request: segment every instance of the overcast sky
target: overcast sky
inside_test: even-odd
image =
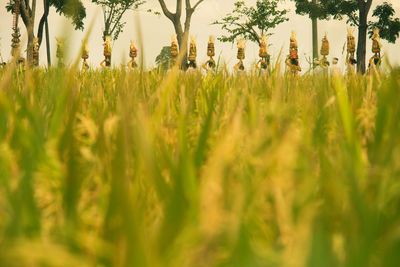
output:
[[[140,56],[144,56],[144,61],[147,67],[155,66],[154,61],[162,47],[170,44],[171,35],[175,32],[172,24],[164,15],[158,16],[145,11],[150,8],[162,12],[157,0],[147,0],[148,3],[141,7],[139,11],[128,11],[124,17],[127,24],[117,41],[113,45],[113,65],[125,64],[128,59],[130,40],[142,40],[145,47],[144,51],[139,51]],[[101,9],[89,0],[83,0],[87,13],[84,31],[74,31],[70,21],[56,14],[55,9],[51,7],[49,18],[52,62],[55,62],[56,43],[55,36],[67,35],[67,40],[70,44],[70,60],[79,56],[79,48],[82,40],[91,21],[94,20],[94,26],[89,39],[90,56],[88,61],[91,66],[97,68],[103,57],[102,34],[103,26],[103,18]],[[286,0],[281,6],[290,10],[288,15],[289,21],[281,24],[275,29],[270,32],[274,34],[269,39],[270,48],[269,52],[275,59],[282,48],[284,57],[288,54],[289,40],[291,30],[296,30],[299,46],[299,54],[303,69],[309,68],[305,57],[310,57],[312,53],[311,36],[311,22],[308,17],[296,15],[293,2]],[[193,16],[191,26],[191,34],[196,35],[198,44],[198,62],[202,63],[207,60],[206,49],[209,35],[221,36],[223,32],[218,25],[210,25],[214,21],[221,18],[233,9],[234,0],[205,0],[198,8]],[[346,55],[342,53],[346,38],[347,30],[346,23],[332,20],[319,22],[319,42],[326,31],[331,47],[330,58],[338,57],[342,66]],[[10,56],[10,51],[12,20],[12,15],[6,12],[4,7],[8,0],[0,0],[0,14],[1,18],[0,29],[0,52],[4,60],[8,60]],[[220,54],[230,68],[236,63],[236,45],[216,42],[216,55]],[[400,43],[398,39],[396,44],[389,44],[385,41],[382,42],[385,55],[389,57],[392,63],[400,65]],[[246,54],[246,65],[250,66],[258,57],[258,46],[247,41]],[[35,34],[43,10],[42,1],[38,0],[35,28]],[[392,3],[396,11],[396,16],[400,18],[400,0],[385,0]],[[40,64],[46,64],[45,45],[42,45],[40,51]],[[138,36],[135,16],[138,15],[143,36]],[[372,56],[370,39],[367,43],[367,59]],[[165,0],[173,11],[175,0]],[[20,18],[20,26],[22,34],[27,33]],[[245,0],[248,5],[254,4],[256,0]],[[374,7],[384,0],[374,0]],[[357,29],[355,33],[357,39]]]

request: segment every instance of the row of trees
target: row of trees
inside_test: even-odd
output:
[[[373,0],[293,0],[296,6],[296,13],[302,15],[307,15],[312,21],[312,30],[313,58],[318,58],[318,40],[317,19],[324,20],[334,19],[339,20],[346,19],[348,24],[358,28],[357,61],[357,70],[364,73],[366,68],[366,53],[367,31],[372,37],[372,32],[374,28],[380,28],[380,38],[389,42],[394,43],[399,36],[400,30],[400,22],[399,18],[395,18],[395,12],[392,5],[388,2],[384,2],[376,7],[372,13],[372,20],[368,20]],[[228,32],[228,35],[218,39],[224,42],[233,42],[236,38],[241,37],[253,41],[259,42],[260,36],[280,23],[286,21],[285,15],[287,11],[278,9],[278,4],[279,0],[257,0],[255,7],[250,7],[246,6],[245,1],[236,1],[234,10],[221,20],[215,22]]]
[[[22,20],[25,26],[28,38],[27,47],[27,60],[29,65],[32,64],[32,51],[33,41],[35,37],[39,38],[39,48],[42,43],[44,26],[46,26],[47,52],[48,63],[50,64],[50,55],[48,19],[50,8],[53,7],[57,13],[71,19],[76,30],[84,30],[84,25],[83,21],[86,17],[86,10],[81,0],[43,0],[43,13],[39,22],[36,36],[34,30],[37,0],[9,0],[6,6],[7,11],[14,14],[16,9],[16,3],[19,7],[18,10],[19,10]],[[114,40],[116,40],[122,31],[125,24],[121,19],[128,9],[136,9],[145,1],[137,0],[92,0],[92,2],[103,7],[104,23],[103,39],[108,35],[113,36]]]
[[[49,13],[50,7],[54,7],[58,13],[71,19],[76,29],[83,30],[83,20],[86,16],[86,11],[81,1],[82,0],[43,0],[44,11],[39,22],[38,30],[36,35],[39,40],[39,45],[42,45],[44,26],[46,26],[48,55],[48,62],[50,62],[50,56],[48,31],[48,24],[47,20]],[[34,27],[36,15],[36,0],[29,1],[29,0],[9,0],[6,6],[7,11],[15,13],[16,3],[19,5],[19,11],[27,32],[28,39],[27,50],[27,55],[28,63],[31,64],[32,60],[32,52],[33,40],[35,36],[34,31]]]
[[[104,22],[103,39],[107,36],[111,36],[115,41],[122,31],[125,24],[122,19],[123,15],[129,10],[135,10],[146,1],[141,0],[92,0],[92,2],[102,7]],[[160,6],[165,16],[173,23],[178,39],[179,45],[182,51],[187,51],[187,37],[190,29],[191,19],[193,14],[197,8],[204,0],[197,0],[195,3],[190,0],[176,0],[176,8],[175,13],[169,10],[164,0],[158,0]],[[81,0],[43,0],[44,12],[38,26],[38,30],[36,35],[39,39],[39,47],[42,43],[43,31],[43,25],[48,25],[47,20],[51,6],[55,8],[56,12],[71,19],[77,30],[83,30],[83,21],[86,16],[86,10]],[[33,41],[35,37],[34,29],[36,13],[36,0],[17,0],[21,17],[26,29],[28,37],[27,50],[27,55],[28,65],[32,64],[32,51]],[[15,11],[16,0],[9,0],[6,6],[7,11],[14,13]],[[183,6],[185,4],[185,16],[183,26],[181,21]],[[50,65],[50,51],[48,44],[47,49],[48,61]],[[49,42],[47,33],[47,44]],[[48,27],[45,29],[48,31]]]
[[[339,20],[346,19],[348,24],[358,27],[358,43],[357,52],[358,70],[364,74],[365,66],[367,33],[372,34],[372,29],[376,27],[380,29],[380,37],[390,42],[394,43],[399,36],[400,30],[400,20],[395,17],[395,12],[391,4],[387,2],[377,5],[370,17],[370,10],[374,0],[293,0],[296,6],[296,13],[309,16],[312,21],[313,33],[313,57],[318,57],[318,43],[317,20],[324,20],[335,19]],[[219,25],[228,33],[218,39],[223,42],[233,42],[240,37],[259,43],[260,38],[263,34],[267,34],[279,24],[289,20],[286,16],[287,10],[278,8],[280,0],[257,0],[255,6],[247,6],[245,1],[235,1],[234,10],[220,20],[215,21],[214,25]],[[163,13],[173,24],[180,48],[184,53],[182,61],[186,61],[187,39],[189,34],[192,17],[197,8],[206,0],[176,0],[175,10],[171,11],[164,0],[157,0]],[[125,24],[122,19],[127,10],[137,10],[146,0],[91,0],[96,4],[102,6],[104,18],[104,24],[103,39],[107,35],[112,36],[115,41],[122,31]],[[58,13],[71,19],[76,29],[83,30],[83,20],[86,16],[86,10],[81,0],[43,0],[44,12],[40,20],[37,33],[40,45],[42,43],[43,29],[47,22],[50,7],[54,7]],[[35,36],[34,31],[36,0],[18,0],[22,19],[26,28],[28,37],[28,53],[27,57],[29,62],[32,43]],[[9,0],[7,11],[14,12],[15,0]],[[367,19],[372,16],[372,21]],[[50,53],[48,48],[48,59]]]
[[[400,20],[394,17],[395,13],[393,7],[390,3],[386,2],[376,6],[372,13],[372,20],[368,20],[373,2],[379,2],[375,0],[293,0],[296,4],[296,13],[303,15],[308,15],[313,20],[321,19],[325,20],[334,19],[341,20],[346,19],[347,23],[358,28],[357,61],[357,70],[364,73],[366,66],[366,50],[367,32],[372,36],[373,28],[380,28],[380,38],[389,42],[394,43],[399,36],[400,30]],[[316,29],[313,32],[313,55],[317,55],[318,51]],[[312,25],[316,28],[316,23]]]

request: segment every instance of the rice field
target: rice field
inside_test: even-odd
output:
[[[230,266],[234,267],[255,266],[380,266],[397,267],[400,263],[400,69],[389,67],[379,75],[362,76],[357,74],[337,75],[325,72],[311,73],[296,77],[275,70],[269,75],[256,72],[240,75],[233,74],[222,68],[205,76],[197,72],[129,71],[122,69],[80,72],[72,68],[33,69],[20,73],[9,67],[0,71],[0,266]]]

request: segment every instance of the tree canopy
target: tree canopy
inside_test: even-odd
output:
[[[105,39],[105,36],[112,36],[113,40],[117,40],[124,27],[127,23],[122,21],[122,18],[126,11],[130,9],[136,9],[145,2],[142,0],[92,0],[92,2],[98,5],[102,6],[103,11],[104,23],[103,39]]]
[[[235,2],[233,11],[220,20],[212,23],[216,25],[222,25],[222,29],[227,31],[229,33],[217,39],[223,42],[233,42],[238,38],[244,38],[259,44],[261,36],[265,34],[269,35],[268,31],[274,28],[279,24],[288,20],[286,17],[287,10],[282,10],[278,8],[279,0],[257,0],[255,6],[247,6],[244,1],[239,1]]]
[[[161,50],[159,55],[156,57],[155,61],[158,67],[160,67],[165,70],[168,69],[170,62],[171,58],[171,47],[169,46],[164,46]]]
[[[291,0],[295,2],[296,9],[296,13],[302,15],[306,15],[310,17],[312,20],[313,18],[320,19],[327,19],[329,15],[327,11],[321,3],[321,1],[300,0]]]
[[[348,24],[358,27],[358,44],[357,49],[358,71],[365,72],[365,63],[367,34],[367,30],[371,37],[374,28],[379,28],[380,32],[380,38],[388,41],[394,43],[399,36],[400,30],[400,20],[394,17],[395,13],[392,4],[385,2],[376,6],[372,14],[372,20],[368,20],[373,0],[321,0],[317,1],[303,0],[292,0],[296,2],[296,13],[303,15],[307,15],[312,18],[325,19],[337,19],[339,20],[346,19]]]
[[[376,7],[372,14],[378,21],[373,21],[369,22],[368,26],[369,30],[369,35],[372,36],[374,27],[380,29],[380,37],[386,40],[391,43],[395,43],[396,39],[399,37],[400,29],[400,19],[395,17],[395,12],[391,3],[385,2],[383,4]]]
[[[86,10],[81,0],[48,0],[49,6],[55,8],[57,13],[71,19],[74,26],[76,30],[83,30],[84,26],[83,20],[86,16]],[[7,11],[13,13],[15,0],[9,0],[9,1],[6,7]]]

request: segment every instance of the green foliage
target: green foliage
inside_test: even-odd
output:
[[[238,38],[244,38],[254,42],[259,43],[262,35],[267,34],[269,30],[274,28],[281,23],[288,20],[285,16],[288,10],[282,10],[278,9],[279,0],[257,0],[255,7],[251,6],[251,7],[246,6],[245,1],[238,1],[234,3],[235,9],[219,21],[216,21],[212,24],[221,25],[222,29],[227,31],[229,35],[225,35],[217,39],[223,42],[233,42]]]
[[[391,43],[395,43],[396,39],[399,37],[400,31],[400,18],[394,18],[395,12],[391,3],[384,2],[383,4],[376,7],[372,14],[372,16],[378,19],[378,21],[369,23],[369,33],[371,37],[373,33],[373,29],[377,28],[380,29],[380,37],[386,40]]]
[[[81,0],[49,0],[50,6],[52,6],[56,8],[56,12],[67,17],[68,18],[72,19],[72,22],[75,27],[76,30],[83,30],[84,26],[83,20],[86,16],[86,11]]]
[[[82,0],[48,0],[49,6],[56,8],[56,12],[60,14],[61,15],[63,15],[72,20],[73,25],[74,25],[76,30],[83,30],[84,26],[83,20],[86,16],[86,10],[81,1]],[[7,11],[13,13],[14,5],[15,7],[15,0],[9,0],[9,1],[6,6]]]
[[[315,2],[308,0],[291,0],[295,2],[296,9],[296,13],[302,15],[307,15],[311,18],[323,19],[327,19],[329,15],[326,8],[321,4],[321,1],[317,1]]]
[[[373,28],[378,27],[380,30],[380,37],[393,43],[398,38],[400,31],[400,20],[397,18],[393,18],[395,12],[391,4],[385,2],[382,4],[377,6],[373,12],[373,17],[377,17],[378,21],[368,21],[369,13],[373,0],[319,0],[314,2],[309,0],[292,0],[296,2],[296,11],[298,14],[307,15],[320,19],[328,19],[332,18],[341,20],[342,19],[347,18],[347,23],[358,28],[357,68],[361,73],[365,73],[365,56],[367,37],[367,28],[369,31],[370,35],[372,35]]]
[[[162,67],[165,70],[167,70],[169,66],[170,62],[171,58],[172,60],[171,51],[170,53],[171,47],[169,46],[164,46],[161,50],[159,55],[156,57],[155,61],[158,67]]]
[[[392,43],[394,43],[399,36],[400,30],[400,22],[399,18],[394,18],[395,14],[392,4],[385,2],[382,4],[377,6],[371,15],[378,20],[376,21],[369,21],[368,24],[369,32],[371,36],[374,28],[380,28],[380,37]],[[337,0],[320,0],[318,4],[318,13],[323,15],[317,17],[327,19],[329,15],[336,19],[342,19],[346,17],[349,24],[359,27],[360,26],[359,9],[359,5],[358,0],[349,0],[345,1]],[[303,3],[298,5],[303,8],[295,9],[300,14],[304,14],[306,10],[304,6],[312,7],[312,3],[305,0],[296,0],[296,8],[298,2]]]
[[[44,70],[38,69],[17,73],[10,65],[0,71],[0,265],[9,267],[20,266],[271,266],[397,266],[399,261],[400,181],[400,69],[384,70],[379,76],[308,74],[298,77],[287,76],[274,69],[268,76],[252,72],[247,75],[232,75],[225,70],[210,72],[205,76],[198,72],[185,73],[178,70],[145,72],[114,69],[82,73],[66,68]]]
[[[146,1],[140,0],[92,0],[92,3],[102,6],[103,12],[104,24],[103,39],[105,39],[105,36],[112,36],[113,40],[117,40],[120,33],[122,33],[124,27],[127,23],[122,21],[122,18],[126,11],[131,9],[135,10]]]

